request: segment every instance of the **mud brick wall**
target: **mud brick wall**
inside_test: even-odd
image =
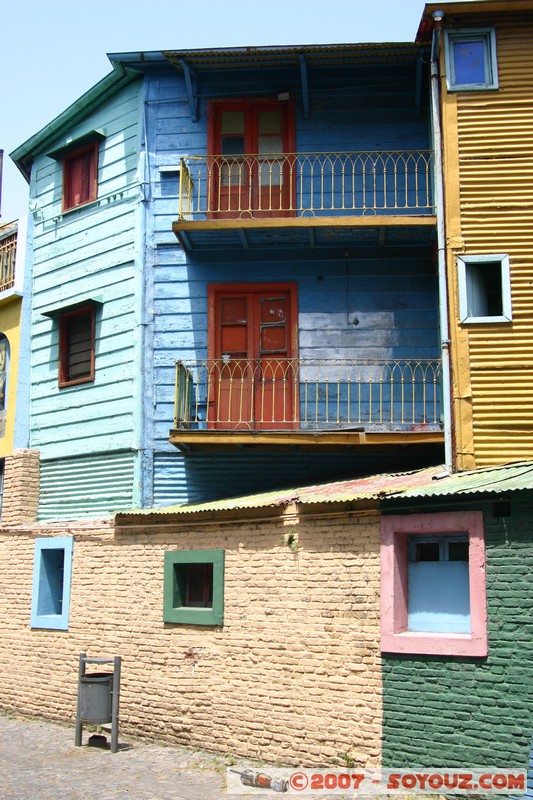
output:
[[[39,499],[39,451],[27,449],[15,449],[11,456],[6,457],[4,471],[4,484],[1,521],[2,526],[18,525],[22,523],[36,521]]]
[[[307,516],[293,512],[268,520],[242,519],[155,525],[147,518],[145,527],[115,529],[111,523],[38,524],[0,532],[0,707],[65,720],[75,720],[78,653],[123,657],[120,718],[122,732],[287,764],[343,764],[340,754],[348,753],[359,765],[377,765],[381,757],[381,675],[379,645],[379,520],[376,512],[331,515],[331,503],[326,515]],[[163,562],[166,549],[211,549],[225,550],[224,626],[210,627],[163,623]],[[74,536],[69,629],[64,631],[30,629],[30,618],[34,541],[37,536]],[[297,537],[297,551],[286,543],[288,532]]]

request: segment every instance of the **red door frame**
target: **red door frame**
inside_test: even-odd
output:
[[[262,211],[254,210],[258,204],[257,192],[258,186],[258,165],[247,166],[246,155],[257,154],[258,127],[257,122],[259,112],[267,110],[279,110],[283,112],[282,127],[283,153],[294,153],[296,145],[295,128],[295,109],[293,100],[280,101],[275,98],[236,98],[232,99],[210,99],[207,106],[208,120],[207,138],[208,156],[221,156],[222,116],[223,111],[243,111],[245,115],[245,152],[243,161],[246,173],[252,172],[252,188],[247,185],[241,188],[241,211],[209,211],[208,218],[239,218],[243,212],[250,211],[253,216],[264,218],[295,216],[296,182],[294,173],[291,180],[289,159],[283,165],[282,172],[281,209],[272,211]],[[208,189],[208,208],[212,210],[211,199],[219,194],[219,179],[216,163],[208,158],[208,169],[211,174]],[[251,204],[246,196],[250,192]],[[234,193],[239,193],[237,188]]]
[[[289,298],[288,312],[289,316],[288,325],[287,359],[296,359],[298,355],[298,305],[297,282],[285,282],[281,283],[226,283],[208,284],[208,360],[220,359],[219,314],[218,299],[223,296],[233,295],[250,296],[286,294]],[[291,392],[292,409],[285,411],[284,419],[292,421],[276,425],[275,429],[294,429],[299,427],[298,417],[299,413],[298,380]],[[260,360],[259,349],[250,356],[250,350],[257,341],[256,332],[248,329],[247,336],[248,359]],[[215,390],[212,385],[208,403],[211,408],[216,404]],[[208,427],[213,428],[228,427],[228,425],[211,422]],[[268,428],[267,423],[257,424],[256,430]]]

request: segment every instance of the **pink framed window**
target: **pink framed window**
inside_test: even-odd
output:
[[[381,652],[395,653],[484,657],[488,652],[487,629],[485,549],[482,511],[467,511],[430,514],[396,515],[384,516],[381,521]]]

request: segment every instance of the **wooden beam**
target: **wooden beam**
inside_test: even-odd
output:
[[[224,447],[280,447],[286,449],[298,448],[311,449],[326,447],[332,449],[351,447],[379,447],[442,444],[445,438],[442,431],[365,431],[361,430],[313,432],[291,431],[257,431],[253,432],[241,431],[201,430],[170,430],[169,442],[179,449],[208,449]]]
[[[271,218],[219,219],[191,221],[187,220],[180,220],[173,222],[172,227],[175,234],[190,231],[203,231],[261,229],[320,228],[343,227],[347,228],[406,227],[435,227],[436,219],[434,214],[420,215],[394,215],[355,216]]]

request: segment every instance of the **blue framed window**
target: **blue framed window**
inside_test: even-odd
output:
[[[73,537],[52,537],[35,539],[35,546],[32,597],[31,617],[30,624],[32,628],[67,630],[70,599],[70,590],[72,567]]]
[[[498,76],[496,54],[496,41],[494,29],[465,29],[456,31],[445,31],[445,52],[447,85],[449,91],[468,91],[494,89],[498,89]]]

